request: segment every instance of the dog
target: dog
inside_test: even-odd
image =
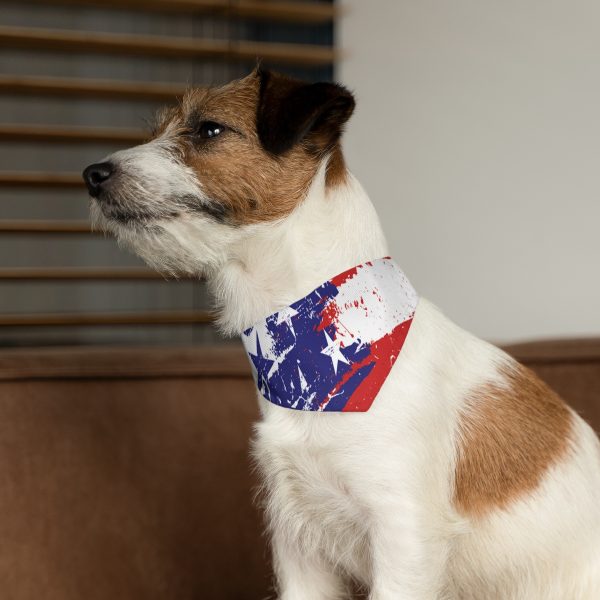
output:
[[[530,371],[493,346],[460,329],[427,300],[419,298],[404,345],[369,409],[363,412],[298,411],[275,405],[258,393],[262,419],[256,426],[253,452],[263,478],[278,597],[283,600],[331,600],[346,598],[353,581],[365,589],[371,600],[595,600],[600,599],[600,452],[597,437],[586,423]],[[116,153],[84,170],[93,221],[162,273],[204,276],[214,299],[218,325],[227,335],[239,335],[263,319],[302,298],[339,273],[389,254],[380,223],[366,192],[346,167],[339,140],[356,103],[346,88],[332,83],[305,83],[258,67],[248,76],[221,87],[190,90],[179,105],[162,112],[150,142]]]

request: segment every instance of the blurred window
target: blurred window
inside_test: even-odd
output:
[[[0,346],[126,343],[212,343],[219,338],[210,324],[209,304],[202,281],[164,281],[131,255],[119,249],[114,240],[89,232],[87,196],[80,175],[83,168],[112,152],[143,140],[157,107],[175,101],[187,85],[219,84],[248,73],[254,65],[254,56],[264,53],[264,65],[310,80],[332,79],[333,3],[295,0],[125,0],[110,2],[104,0],[20,1],[1,3],[0,52]],[[155,51],[157,39],[163,48],[184,42],[188,50],[161,54]],[[323,59],[316,62],[306,57],[304,44],[318,46]],[[193,47],[201,39],[206,50]],[[221,50],[218,60],[210,50]]]

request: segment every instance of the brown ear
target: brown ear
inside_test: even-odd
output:
[[[317,151],[327,151],[333,147],[341,135],[344,125],[354,110],[355,102],[352,94],[342,86],[330,83],[320,83],[310,84],[275,73],[258,69],[257,74],[260,79],[260,88],[257,115],[257,130],[260,142],[267,151],[276,155],[281,155],[306,138],[310,138],[311,144]]]

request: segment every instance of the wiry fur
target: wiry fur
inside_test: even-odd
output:
[[[485,389],[510,388],[506,373],[514,370],[514,362],[505,353],[459,329],[426,300],[421,299],[405,346],[371,409],[365,413],[313,413],[282,409],[258,397],[263,418],[257,425],[253,451],[264,480],[266,514],[271,535],[279,595],[282,600],[332,600],[346,597],[348,580],[354,579],[368,589],[371,600],[595,600],[600,598],[600,457],[597,437],[577,415],[569,412],[567,429],[561,430],[565,448],[544,448],[550,458],[537,468],[535,485],[512,489],[510,499],[500,507],[490,501],[483,512],[462,511],[455,500],[455,475],[465,442],[463,416],[486,404]],[[233,226],[196,211],[182,210],[176,217],[160,215],[137,224],[111,219],[94,207],[96,219],[158,269],[204,273],[214,296],[222,331],[232,335],[304,295],[335,274],[364,261],[387,255],[387,246],[377,216],[365,192],[350,174],[332,186],[326,184],[326,156],[317,168],[305,197],[287,217]],[[178,185],[202,199],[202,173],[196,173],[194,182],[177,158],[168,158],[163,166],[151,168],[156,177],[144,187],[140,205],[159,210],[165,192]],[[162,156],[135,149],[120,158],[142,170]],[[528,402],[525,391],[512,386],[512,402]],[[527,429],[527,418],[515,420],[514,427]],[[500,454],[510,441],[504,436],[497,448]],[[545,423],[542,415],[540,427],[554,427],[551,415]],[[533,442],[527,452],[537,452]]]

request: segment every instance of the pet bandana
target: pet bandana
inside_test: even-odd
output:
[[[369,409],[395,362],[407,336],[419,297],[403,273],[391,258],[387,257],[364,263],[337,275],[298,301],[266,318],[243,332],[242,340],[250,361],[257,387],[267,401],[286,408],[311,411],[363,412]]]

